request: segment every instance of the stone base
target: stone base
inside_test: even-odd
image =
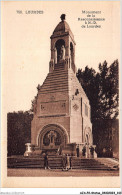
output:
[[[26,152],[25,150],[24,156],[31,156],[32,152],[33,154],[34,149],[34,145],[31,144],[31,143],[27,143],[25,144],[26,148]]]
[[[57,148],[59,147],[49,148],[49,147],[41,149],[29,143],[25,144],[26,146],[26,152],[25,150],[24,156],[41,156],[45,153],[47,153],[49,155],[58,155],[65,154],[71,156],[75,156],[81,158],[87,158],[85,159],[90,158],[90,159],[93,158],[97,158],[97,153],[95,151],[95,147],[97,146],[93,145],[87,145],[84,143],[78,144],[74,143],[70,143],[65,146],[64,148],[61,147]]]
[[[62,149],[62,154],[67,154],[71,156],[76,156],[76,143],[70,143],[66,145],[65,148]]]

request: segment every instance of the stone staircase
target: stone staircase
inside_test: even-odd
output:
[[[119,170],[119,160],[112,158],[97,158],[96,160],[101,163],[111,168],[112,169]]]
[[[62,156],[61,155],[57,156],[59,155],[55,156],[57,155],[49,155],[48,158],[48,164],[51,169],[62,169]]]
[[[113,166],[113,164],[112,160],[114,159],[104,159],[106,158],[98,159],[87,159],[83,158],[71,157],[71,168],[73,169],[90,170],[118,170],[118,166]],[[44,170],[44,157],[39,157],[41,156],[36,157],[32,157],[16,156],[11,156],[13,157],[8,157],[7,161],[8,167],[9,168],[43,168]],[[49,155],[48,158],[48,164],[51,169],[62,169],[62,156],[60,155]],[[110,163],[111,162],[112,162],[112,164]]]
[[[65,64],[63,63],[57,63],[59,64],[55,64],[55,66],[54,70],[60,70],[58,69],[63,70],[64,70],[65,66]]]
[[[7,160],[7,164],[8,168],[44,168],[44,158],[42,157],[32,157],[16,156],[10,156],[12,157],[8,157]]]
[[[76,169],[91,170],[112,170],[112,168],[107,165],[106,165],[103,163],[99,162],[95,159],[87,159],[83,158],[85,159],[73,157],[71,159],[71,165],[72,169]]]
[[[32,157],[16,156],[10,156],[12,157],[8,157],[7,160],[7,164],[8,168],[44,168],[44,157],[36,156],[37,157]],[[62,169],[62,156],[53,155],[49,155],[48,158],[48,164],[51,169]]]

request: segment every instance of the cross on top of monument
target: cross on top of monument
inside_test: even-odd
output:
[[[66,16],[65,14],[62,14],[60,18],[61,18],[62,21],[64,21]]]

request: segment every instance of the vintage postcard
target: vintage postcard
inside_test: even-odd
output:
[[[119,85],[120,43],[120,1],[1,1],[2,33],[2,75],[2,135],[1,139],[2,147],[2,187],[7,188],[83,188],[120,188],[120,158],[119,141],[120,137],[119,126]]]

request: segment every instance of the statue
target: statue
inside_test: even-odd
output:
[[[57,49],[55,47],[54,52],[54,57],[55,55],[54,60],[55,58],[55,64],[57,64]]]
[[[60,18],[61,18],[62,21],[64,21],[66,16],[65,14],[62,14]]]
[[[61,53],[60,58],[62,60],[66,59],[65,58],[65,48],[63,44],[61,47],[61,50],[60,55]]]
[[[48,133],[48,137],[50,140],[50,144],[55,144],[55,138],[57,137],[56,133],[52,130]]]

